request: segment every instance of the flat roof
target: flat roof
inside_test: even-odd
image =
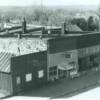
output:
[[[61,28],[58,27],[58,28],[45,29],[44,27],[40,27],[36,28],[28,27],[26,33],[24,34],[23,35],[21,26],[15,26],[17,27],[13,27],[8,29],[4,31],[1,31],[0,34],[0,38],[10,38],[11,36],[11,38],[15,37],[16,39],[20,34],[21,36],[21,38],[37,38],[48,39],[46,40],[56,38],[72,37],[78,37],[88,35],[96,34],[100,34],[100,32],[96,32],[84,31],[68,31],[66,28],[65,34],[61,34]]]

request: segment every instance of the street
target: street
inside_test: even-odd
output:
[[[73,79],[63,79],[53,83],[47,85],[43,87],[36,90],[26,91],[28,92],[23,92],[19,94],[18,95],[18,96],[22,96],[35,97],[49,97],[53,99],[54,98],[70,97],[72,97],[74,95],[81,93],[81,92],[89,90],[99,86],[99,84],[97,84],[97,80],[98,81],[100,80],[99,76],[100,78],[100,70],[96,71],[92,70],[93,71],[89,71],[85,73],[77,78]]]

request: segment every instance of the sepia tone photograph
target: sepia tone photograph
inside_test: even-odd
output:
[[[0,100],[100,100],[100,1],[98,0],[1,0],[0,3]]]

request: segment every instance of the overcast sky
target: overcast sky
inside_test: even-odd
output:
[[[43,4],[49,6],[54,5],[52,6],[57,5],[97,5],[97,7],[100,3],[100,0],[4,0],[0,0],[0,6],[23,6],[36,5],[40,5],[41,3],[41,1],[43,1]]]

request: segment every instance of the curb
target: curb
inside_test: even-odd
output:
[[[61,97],[65,95],[70,95],[71,93],[78,92],[82,90],[88,89],[89,88],[93,86],[97,86],[99,82],[96,82],[92,84],[88,84],[83,87],[82,87],[78,89],[77,88],[72,90],[73,91],[63,93],[54,97],[49,98],[52,99],[53,99]]]

